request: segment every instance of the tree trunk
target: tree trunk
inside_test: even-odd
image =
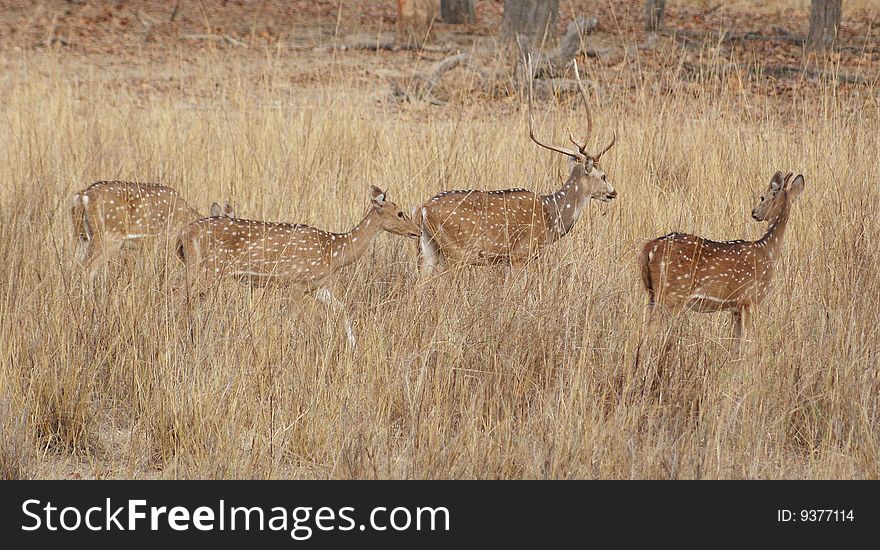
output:
[[[841,18],[841,14],[842,0],[812,0],[811,7],[811,13],[809,33],[807,39],[807,46],[808,50],[823,50],[832,48],[836,39],[840,24]]]
[[[532,43],[537,45],[552,40],[555,34],[555,28],[557,19],[559,0],[505,0],[502,23],[502,35],[506,38],[512,38],[518,35],[523,35],[528,37]]]
[[[653,32],[659,31],[663,25],[663,18],[665,7],[665,0],[645,0],[645,15],[644,28],[646,31]]]
[[[440,6],[441,22],[449,24],[471,24],[475,23],[475,0],[441,0]]]
[[[397,0],[398,10],[398,28],[401,40],[405,42],[411,40],[417,43],[422,42],[426,39],[426,35],[435,13],[435,0]]]

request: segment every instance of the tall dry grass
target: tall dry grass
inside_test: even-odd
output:
[[[462,95],[445,108],[394,104],[347,71],[328,69],[326,87],[305,87],[285,78],[285,63],[270,51],[263,60],[231,61],[217,52],[161,68],[169,89],[157,94],[122,85],[111,69],[72,69],[51,56],[17,58],[6,82],[0,127],[0,304],[3,322],[0,328],[0,475],[8,477],[603,478],[840,478],[880,476],[879,275],[880,144],[876,90],[842,97],[831,87],[815,86],[789,104],[749,92],[745,75],[707,75],[671,94],[650,83],[598,98],[596,144],[617,131],[618,143],[602,162],[620,196],[611,206],[591,205],[571,235],[550,248],[507,287],[495,269],[467,269],[423,282],[415,275],[415,243],[383,234],[360,263],[341,272],[334,283],[356,321],[360,350],[350,353],[338,318],[283,287],[256,288],[225,283],[194,317],[187,315],[180,291],[181,268],[160,281],[154,263],[132,254],[109,270],[96,294],[87,293],[73,257],[67,206],[72,192],[99,178],[159,180],[177,188],[200,210],[216,199],[229,199],[245,217],[310,223],[331,230],[347,230],[365,213],[368,185],[379,184],[400,205],[414,206],[442,189],[527,187],[547,193],[566,177],[564,159],[531,145],[515,102],[469,104]],[[718,239],[757,237],[764,229],[748,217],[753,200],[777,169],[805,173],[806,191],[793,210],[773,295],[759,310],[747,343],[735,349],[726,315],[691,315],[670,326],[648,360],[633,366],[645,301],[633,258],[641,240],[679,229]],[[540,135],[561,144],[567,127],[584,128],[578,103],[539,103]]]

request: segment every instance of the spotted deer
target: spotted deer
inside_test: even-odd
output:
[[[646,243],[640,253],[639,260],[642,281],[649,297],[647,325],[649,330],[655,327],[659,313],[668,314],[687,308],[700,312],[732,311],[734,338],[741,338],[744,325],[748,323],[750,314],[768,295],[775,269],[775,263],[779,257],[792,203],[804,189],[804,177],[800,174],[792,180],[792,172],[785,176],[778,171],[772,178],[768,188],[752,211],[753,220],[769,222],[768,229],[760,239],[753,241],[738,240],[717,242],[685,233],[671,233]]]
[[[177,254],[186,265],[188,300],[205,292],[212,283],[221,277],[229,277],[260,284],[271,282],[286,284],[305,293],[317,291],[315,299],[331,309],[344,312],[342,302],[335,297],[329,287],[321,287],[322,281],[338,270],[357,261],[366,251],[374,239],[383,231],[409,238],[419,238],[419,228],[401,208],[387,199],[385,192],[372,185],[370,192],[371,206],[362,221],[346,233],[334,233],[321,230],[308,225],[226,218],[209,218],[196,221],[186,226],[179,232],[176,246]],[[356,348],[356,340],[350,320],[346,315],[346,334],[351,347]]]
[[[530,85],[528,95],[529,121],[529,137],[537,146],[566,155],[571,161],[570,174],[560,189],[553,193],[544,195],[520,188],[493,191],[471,190],[457,190],[440,192],[413,212],[421,227],[419,246],[419,271],[429,276],[441,261],[470,265],[501,264],[511,270],[518,269],[546,246],[560,239],[572,230],[590,199],[608,202],[616,197],[617,193],[599,166],[599,160],[614,144],[614,139],[595,156],[586,150],[586,140],[580,145],[569,130],[569,137],[576,148],[570,149],[544,144],[535,135],[532,107],[532,91]],[[592,134],[593,123],[588,100],[575,62],[574,69],[578,89],[586,110],[587,138]]]
[[[203,217],[185,201],[176,190],[161,184],[118,181],[98,181],[73,196],[71,214],[77,246],[76,256],[85,267],[89,283],[93,284],[95,278],[102,267],[121,252],[126,243],[159,236],[165,242],[186,224]],[[227,204],[222,207],[215,203],[211,207],[211,216],[233,216],[231,207]]]

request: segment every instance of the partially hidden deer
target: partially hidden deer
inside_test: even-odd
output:
[[[792,204],[804,189],[804,177],[800,174],[792,180],[792,173],[783,176],[782,172],[776,172],[751,213],[754,220],[769,223],[766,233],[756,241],[738,240],[717,242],[693,235],[674,232],[647,242],[640,251],[639,262],[642,282],[648,295],[647,330],[652,332],[660,318],[687,308],[699,312],[731,311],[734,337],[741,338],[752,312],[768,295],[781,249]]]
[[[540,147],[566,155],[571,161],[570,174],[560,189],[550,194],[541,194],[520,188],[491,191],[475,190],[457,190],[441,192],[414,210],[414,215],[421,227],[419,246],[419,270],[422,275],[430,275],[438,264],[445,261],[466,265],[484,265],[499,264],[506,267],[508,271],[519,269],[548,245],[562,238],[572,230],[590,199],[608,202],[616,197],[617,193],[599,166],[599,160],[614,144],[614,139],[596,155],[590,154],[586,148],[586,140],[579,144],[569,130],[569,137],[576,148],[571,149],[544,144],[535,137],[531,85],[528,92],[529,138]],[[593,124],[589,103],[575,62],[574,69],[578,89],[586,110],[587,138],[592,134]]]
[[[372,185],[370,192],[370,207],[363,219],[350,231],[343,233],[328,232],[308,225],[225,218],[210,218],[199,220],[184,227],[178,234],[176,247],[177,253],[186,266],[188,301],[203,294],[219,278],[228,277],[259,284],[282,283],[305,293],[317,291],[315,297],[317,301],[334,310],[344,312],[343,304],[328,287],[322,287],[322,282],[334,272],[357,261],[366,251],[377,236],[384,231],[407,238],[419,238],[419,228],[401,208],[386,198],[386,193]],[[352,348],[356,348],[356,340],[350,319],[345,315],[347,339]]]
[[[183,199],[177,191],[170,187],[154,183],[119,181],[97,181],[74,195],[70,211],[77,245],[76,258],[83,263],[91,286],[100,269],[121,252],[127,243],[158,237],[165,243],[172,239],[180,228],[202,216]],[[209,215],[230,217],[234,214],[228,203],[223,206],[213,203]]]

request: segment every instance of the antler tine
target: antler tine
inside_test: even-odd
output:
[[[577,142],[574,137],[572,132],[569,128],[569,138],[572,143],[577,147],[580,152],[586,155],[587,154],[586,147],[586,141],[583,145]]]
[[[587,117],[587,138],[583,141],[586,145],[587,140],[592,133],[593,127],[593,121],[591,111],[588,100],[586,91],[583,85],[579,75],[578,65],[575,59],[573,63],[576,82],[582,99],[584,104]]]
[[[616,134],[614,134],[612,139],[610,143],[599,153],[595,156],[594,161],[597,162],[606,152],[612,148],[615,143],[616,139]]]
[[[531,76],[529,76],[528,91],[529,131],[529,138],[538,145],[542,147],[568,156],[572,156],[579,159],[585,158],[584,154],[579,151],[573,151],[563,148],[545,144],[540,142],[535,135],[533,114],[532,107],[532,83]],[[529,75],[533,74],[532,71],[531,55],[529,54],[527,58],[527,63]]]

